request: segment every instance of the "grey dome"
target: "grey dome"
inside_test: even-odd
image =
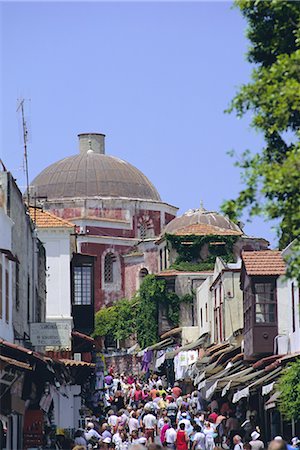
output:
[[[143,173],[127,162],[115,157],[90,151],[65,158],[49,166],[40,173],[31,183],[31,189],[35,196],[40,197],[45,197],[49,200],[69,198],[104,197],[121,197],[148,200],[161,201],[160,195],[153,185]]]
[[[191,209],[186,212],[181,216],[175,218],[167,224],[164,230],[164,233],[175,234],[180,230],[192,230],[197,228],[192,226],[200,225],[212,227],[216,227],[220,229],[233,231],[234,234],[237,233],[241,234],[242,232],[240,228],[226,217],[217,212],[212,211],[208,211],[203,208],[197,209]]]

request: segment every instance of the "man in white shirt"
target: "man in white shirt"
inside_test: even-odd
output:
[[[145,436],[147,440],[153,443],[156,429],[157,423],[156,417],[150,412],[149,412],[144,416],[143,421],[143,423],[145,432]]]
[[[117,426],[118,420],[118,419],[117,415],[115,415],[113,410],[109,410],[111,411],[108,411],[108,423],[111,428],[112,432],[115,432]]]
[[[234,450],[243,450],[243,445],[241,437],[239,435],[235,435],[233,438]]]
[[[170,428],[167,429],[165,434],[165,438],[166,446],[169,448],[173,450],[175,449],[176,435],[177,435],[176,431],[173,426],[174,425],[170,425]]]
[[[94,424],[91,422],[90,421],[87,425],[87,432],[84,433],[85,438],[88,443],[92,440],[94,441],[98,440],[99,441],[101,437],[99,433],[95,430],[94,429]]]
[[[133,411],[131,417],[129,419],[128,424],[129,430],[129,434],[131,435],[133,431],[138,431],[139,429],[139,422],[137,418],[136,417],[136,413],[137,412]]]

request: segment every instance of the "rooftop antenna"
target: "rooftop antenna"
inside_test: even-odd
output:
[[[28,138],[28,132],[24,111],[24,104],[25,100],[23,98],[19,100],[19,104],[17,108],[17,112],[21,111],[22,124],[23,136],[24,156],[25,170],[26,179],[27,193],[27,204],[29,205],[30,198],[29,187],[29,183],[28,162],[27,146]]]

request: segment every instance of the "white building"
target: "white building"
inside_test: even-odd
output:
[[[71,307],[71,273],[70,264],[73,252],[76,252],[75,235],[75,226],[71,223],[39,208],[30,207],[30,215],[37,228],[38,236],[46,250],[46,269],[47,273],[46,280],[46,321],[67,324],[70,331],[73,327],[73,323]]]
[[[6,213],[4,207],[4,197],[0,191],[0,231],[1,229],[0,238],[0,337],[7,341],[14,342],[14,334],[12,320],[13,291],[12,287],[14,270],[16,266],[15,259],[12,254],[12,234],[13,222]]]
[[[279,335],[275,343],[275,349],[279,353],[291,353],[300,352],[300,288],[296,279],[288,279],[284,276],[280,276],[277,283],[278,319],[278,331]],[[292,252],[293,242],[287,248],[282,251],[283,259]]]
[[[202,285],[197,290],[197,310],[199,330],[199,337],[207,333],[210,335],[210,343],[219,343],[228,340],[241,333],[243,326],[243,297],[239,284],[241,264],[240,260],[236,263],[225,263],[222,258],[217,257],[215,264],[214,273],[208,277]]]

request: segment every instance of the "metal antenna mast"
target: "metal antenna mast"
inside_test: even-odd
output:
[[[21,110],[22,123],[23,135],[24,154],[25,170],[26,179],[27,193],[27,203],[29,207],[30,196],[29,189],[29,182],[28,161],[27,148],[28,136],[28,132],[25,118],[24,109],[24,104],[25,100],[23,99],[22,98],[19,102],[19,107],[18,105],[17,112]]]

